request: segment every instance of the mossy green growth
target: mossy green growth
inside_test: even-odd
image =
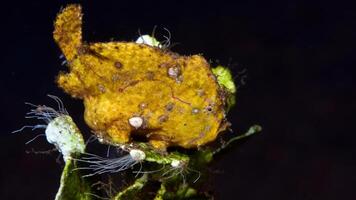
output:
[[[145,185],[147,182],[148,181],[147,174],[144,174],[143,176],[135,180],[135,182],[131,185],[117,194],[113,199],[114,200],[120,200],[133,199],[137,199],[136,197],[137,195]]]
[[[213,68],[212,69],[213,74],[215,75],[220,86],[224,88],[227,93],[227,111],[231,109],[230,108],[234,106],[236,102],[236,96],[235,98],[236,90],[236,86],[233,80],[233,78],[230,70],[226,67],[219,65],[217,67]]]
[[[158,190],[156,195],[154,199],[155,200],[162,200],[164,199],[164,195],[165,195],[167,191],[166,190],[165,184],[162,183],[159,190]]]
[[[225,87],[228,91],[228,92],[232,93],[236,93],[236,87],[233,81],[233,78],[230,70],[226,67],[219,65],[218,66],[212,69],[212,71],[217,78],[219,84]]]
[[[55,200],[71,200],[69,199],[78,200],[90,200],[92,199],[90,186],[87,181],[84,180],[81,175],[79,170],[75,170],[77,167],[77,163],[76,161],[72,159],[68,159],[65,164],[65,166],[63,170],[60,182],[60,187],[56,195],[56,196]]]
[[[162,154],[158,152],[154,149],[145,143],[137,143],[137,147],[138,146],[140,150],[144,151],[146,156],[145,159],[145,161],[149,162],[153,162],[159,164],[164,164],[162,165],[170,164],[176,160],[184,162],[189,162],[189,156],[175,151],[168,154]]]

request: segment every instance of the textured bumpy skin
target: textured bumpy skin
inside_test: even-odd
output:
[[[81,37],[82,14],[80,5],[69,5],[59,13],[55,22],[54,38],[67,60],[70,72],[59,74],[57,81],[59,86],[74,97],[84,99],[85,109],[84,119],[97,136],[108,142],[118,144],[126,143],[132,140],[132,135],[138,135],[147,139],[155,148],[164,149],[169,146],[180,146],[186,148],[192,148],[200,146],[214,140],[224,125],[224,102],[219,92],[220,88],[215,77],[212,73],[209,65],[204,58],[198,55],[188,56],[181,56],[172,52],[144,44],[139,44],[132,42],[84,43]],[[142,125],[138,129],[128,123],[131,117],[139,117],[143,119]]]

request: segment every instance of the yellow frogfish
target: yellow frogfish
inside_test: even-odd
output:
[[[221,93],[221,89],[207,61],[201,55],[182,56],[167,49],[134,42],[127,42],[87,43],[82,40],[82,13],[80,5],[67,5],[58,15],[55,21],[53,36],[68,62],[69,73],[61,72],[57,78],[58,85],[67,93],[76,98],[83,99],[85,108],[84,117],[87,124],[102,141],[118,145],[141,139],[148,142],[156,149],[165,149],[171,146],[177,146],[185,148],[195,148],[215,140],[218,134],[226,128],[225,111],[225,99]]]

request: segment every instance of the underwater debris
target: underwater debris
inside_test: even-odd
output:
[[[60,73],[57,80],[58,85],[73,97],[83,99],[85,107],[84,120],[98,136],[108,143],[115,144],[124,144],[132,141],[132,134],[139,134],[148,140],[154,148],[164,150],[170,146],[178,146],[186,148],[196,148],[214,140],[222,130],[225,116],[224,97],[220,92],[220,87],[207,61],[201,55],[183,56],[159,47],[170,44],[170,34],[166,37],[167,41],[161,44],[154,38],[146,35],[140,36],[136,42],[125,42],[87,43],[82,41],[82,14],[80,5],[69,5],[60,12],[55,22],[54,38],[68,62],[70,73]],[[213,112],[197,112],[208,107]],[[136,106],[145,101],[145,109]],[[140,116],[144,121],[131,117]]]

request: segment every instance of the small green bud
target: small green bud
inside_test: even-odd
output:
[[[236,87],[233,81],[232,75],[230,70],[226,67],[224,67],[220,65],[218,65],[218,66],[212,69],[213,74],[216,76],[217,80],[220,85],[225,87],[228,91],[229,92],[233,94],[236,93]]]
[[[230,70],[226,67],[224,67],[220,65],[216,66],[218,67],[212,68],[212,69],[213,74],[215,75],[220,86],[221,86],[226,89],[226,90],[228,93],[226,100],[227,106],[227,111],[228,111],[235,105],[236,101],[235,92],[236,94],[236,87],[233,81],[233,78]]]
[[[149,35],[143,35],[139,37],[136,41],[136,43],[141,44],[146,44],[150,46],[157,47],[161,48],[162,46],[160,42],[155,38]]]

